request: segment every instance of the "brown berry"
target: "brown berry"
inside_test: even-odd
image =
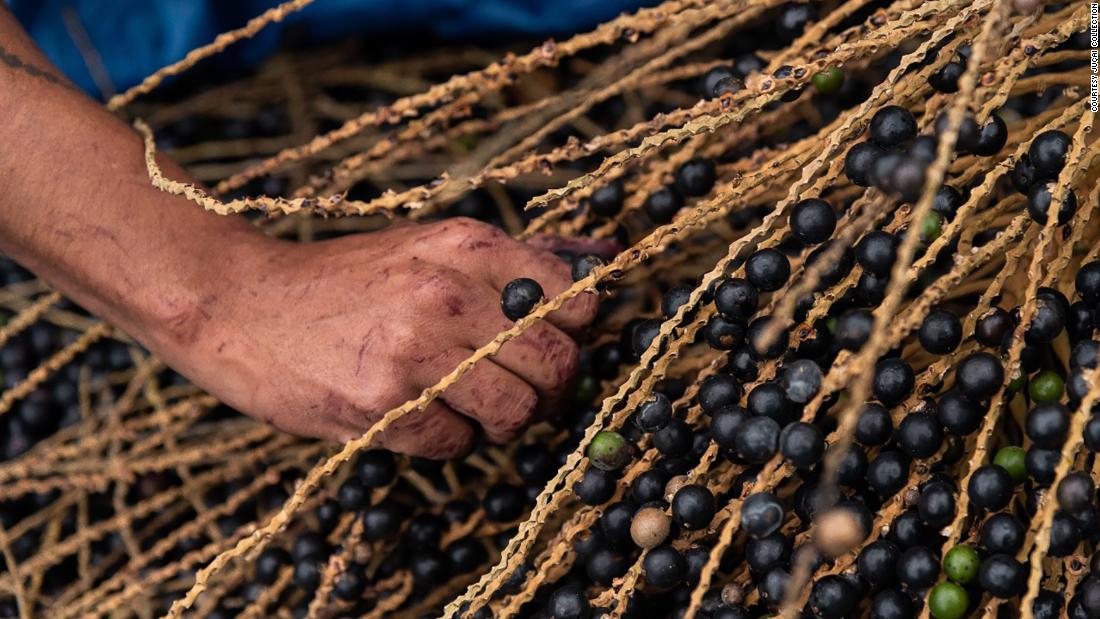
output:
[[[660,545],[668,536],[670,530],[671,520],[670,516],[661,509],[656,507],[645,507],[636,512],[632,520],[630,530],[632,539],[639,547],[647,549]]]
[[[676,493],[684,486],[690,483],[689,478],[685,475],[678,475],[671,478],[667,483],[665,487],[664,497],[666,501],[671,502]]]
[[[828,511],[823,514],[817,519],[814,539],[817,546],[826,556],[838,556],[852,549],[864,539],[864,531],[854,515],[849,510],[841,508]]]

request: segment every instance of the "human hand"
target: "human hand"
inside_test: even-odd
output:
[[[548,251],[513,240],[498,228],[460,217],[428,225],[401,226],[373,233],[308,244],[262,242],[251,260],[241,261],[217,293],[206,296],[202,307],[185,311],[169,323],[165,356],[172,365],[227,404],[290,433],[346,441],[359,436],[389,410],[418,395],[512,323],[500,310],[500,290],[515,277],[529,277],[539,282],[549,298],[572,285],[569,266]],[[583,329],[595,316],[595,295],[584,293],[503,346],[498,354],[481,362],[425,409],[399,419],[381,435],[381,444],[397,452],[435,458],[458,457],[471,449],[478,425],[490,442],[503,443],[514,439],[536,416],[536,408],[548,408],[566,387],[578,364],[578,347],[569,334]]]

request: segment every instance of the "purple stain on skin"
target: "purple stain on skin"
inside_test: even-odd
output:
[[[460,299],[456,297],[449,297],[445,299],[445,304],[447,308],[448,314],[452,317],[460,316],[464,314],[464,305]]]
[[[499,244],[495,241],[475,237],[471,237],[459,244],[460,249],[474,251],[487,250],[497,247]]]

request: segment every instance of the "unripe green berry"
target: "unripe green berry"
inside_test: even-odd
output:
[[[1005,469],[1016,483],[1022,483],[1027,477],[1026,460],[1026,450],[1017,446],[1009,446],[1003,448],[998,451],[994,458],[993,463]]]
[[[938,238],[942,233],[942,222],[940,214],[929,212],[922,220],[920,226],[920,231],[921,239],[926,242],[931,242]]]
[[[934,586],[929,595],[928,600],[929,610],[934,619],[960,619],[965,616],[969,605],[969,600],[966,592],[960,585],[950,582],[941,582]]]
[[[971,546],[963,544],[952,547],[945,555],[943,562],[944,573],[952,580],[964,584],[969,582],[977,576],[981,561],[977,551]]]
[[[1056,373],[1049,370],[1044,370],[1031,379],[1029,385],[1029,394],[1032,400],[1036,402],[1052,402],[1057,401],[1062,397],[1064,390],[1064,380]]]
[[[837,92],[843,84],[844,80],[844,73],[839,67],[829,67],[823,71],[817,73],[812,76],[811,80],[816,89],[822,94],[831,94]]]
[[[585,373],[578,376],[575,386],[575,399],[579,402],[585,403],[590,402],[598,395],[599,389],[599,382],[590,374]]]
[[[593,465],[602,470],[609,471],[619,470],[632,460],[631,446],[623,436],[614,431],[599,431],[587,448],[587,455]]]

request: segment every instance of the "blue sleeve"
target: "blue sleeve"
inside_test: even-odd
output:
[[[218,33],[242,26],[247,20],[278,4],[276,0],[6,0],[13,12],[53,63],[87,92],[97,93],[89,70],[66,25],[63,13],[66,9],[84,31],[100,57],[116,90],[125,89],[166,64],[179,60],[191,49],[210,42]],[[590,28],[625,11],[656,4],[658,0],[320,0],[288,18],[284,23],[267,26],[254,40],[238,43],[214,61],[230,71],[252,66],[276,49],[281,31],[292,24],[314,42],[355,34],[392,36],[403,32],[426,31],[450,39],[504,35],[563,36]]]

